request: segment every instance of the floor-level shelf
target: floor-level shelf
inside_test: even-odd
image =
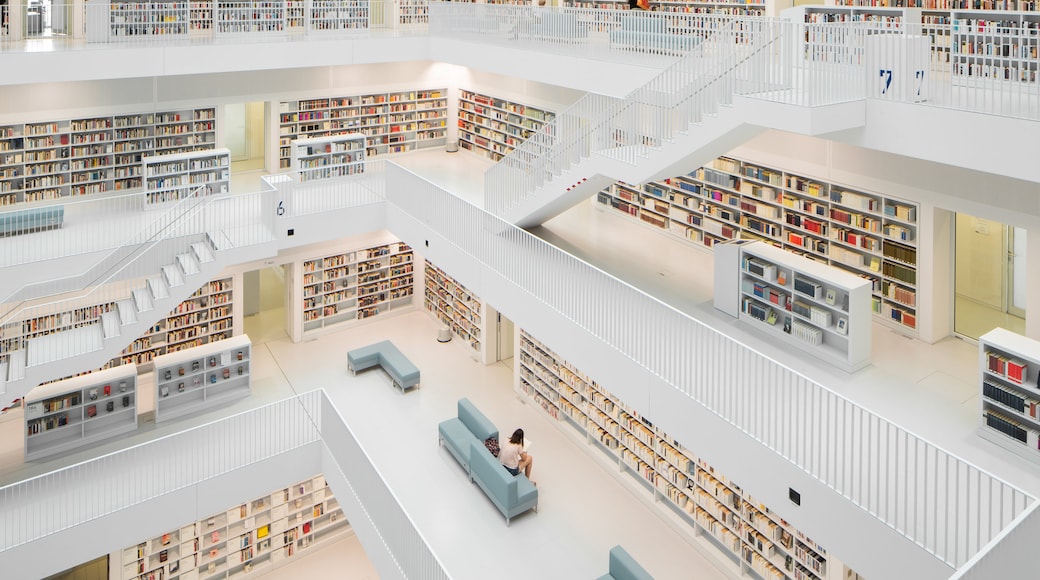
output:
[[[338,177],[363,173],[365,168],[365,136],[359,133],[348,133],[344,134],[324,137],[296,139],[291,144],[291,170],[297,172],[300,181],[308,181]]]
[[[197,191],[201,191],[201,195],[211,195],[215,193],[228,193],[230,185],[230,151],[225,148],[145,157],[142,162],[145,179],[144,192],[145,206],[148,210],[170,206],[165,204],[181,201]]]
[[[247,335],[242,334],[227,339],[216,341],[187,350],[155,357],[155,421],[158,422],[204,411],[218,406],[228,401],[247,396],[251,393],[251,343]]]
[[[123,367],[100,371],[47,384],[34,389],[25,396],[25,460],[31,461],[90,445],[106,442],[137,428],[137,368]]]
[[[979,338],[980,436],[1035,462],[1040,462],[1040,342],[998,327]]]
[[[458,112],[459,143],[460,147],[488,157],[495,161],[499,160],[533,135],[546,123],[550,122],[556,117],[553,112],[528,105],[463,89],[460,93]]]
[[[482,301],[471,292],[428,260],[426,260],[424,273],[425,281],[424,307],[436,318],[445,324],[455,336],[466,343],[478,356],[482,355],[482,338],[484,334],[484,317]]]

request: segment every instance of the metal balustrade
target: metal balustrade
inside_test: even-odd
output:
[[[307,181],[300,181],[295,173],[283,173],[261,177],[267,188],[277,191],[278,204],[276,214],[283,217],[291,217],[311,215],[328,211],[382,203],[385,180],[385,160],[366,160],[363,173],[341,179],[322,179]]]
[[[387,168],[387,201],[397,210],[434,230],[453,246],[576,325],[781,456],[948,565],[955,569],[969,560],[1036,501],[1031,495],[907,430],[875,414],[835,392],[676,309],[395,165]]]

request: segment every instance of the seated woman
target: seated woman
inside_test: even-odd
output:
[[[499,460],[508,472],[515,476],[522,471],[527,478],[531,480],[531,474],[533,462],[533,457],[524,450],[524,433],[522,429],[518,428],[514,432],[510,438],[501,448],[499,455]]]

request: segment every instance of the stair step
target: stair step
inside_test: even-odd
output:
[[[171,288],[180,286],[184,284],[184,280],[180,270],[175,264],[170,264],[162,267],[162,271],[164,275],[166,284]]]
[[[11,382],[25,379],[26,357],[26,351],[22,350],[12,352],[9,358],[7,380]]]
[[[137,288],[132,291],[133,301],[137,312],[146,312],[153,309],[153,305],[151,297],[148,291],[144,288]]]
[[[210,248],[206,243],[198,242],[191,245],[191,247],[196,257],[200,263],[207,263],[212,261],[215,259]]]
[[[99,322],[80,327],[69,329],[30,339],[26,343],[26,367],[34,367],[97,351],[102,349],[104,340],[102,326]]]
[[[137,315],[136,317],[137,310],[132,300],[130,299],[126,299],[117,302],[117,307],[122,325],[132,324],[137,322]]]
[[[233,247],[231,240],[225,235],[223,231],[217,231],[213,232],[207,232],[207,236],[214,248],[218,251],[229,249]]]
[[[120,333],[121,322],[119,313],[116,311],[110,311],[102,314],[101,318],[104,336],[106,339],[120,336],[121,332]]]
[[[161,275],[157,275],[148,279],[147,281],[149,290],[153,299],[158,300],[169,297],[168,287],[167,286]]]
[[[190,275],[195,274],[200,271],[198,262],[190,253],[185,253],[176,255],[177,261],[185,275]]]

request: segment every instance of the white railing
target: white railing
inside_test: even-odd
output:
[[[277,191],[277,215],[281,217],[294,217],[381,203],[383,202],[383,188],[385,181],[385,160],[367,160],[363,172],[350,176],[304,181],[298,180],[298,174],[291,172],[266,176],[261,178],[267,187]]]
[[[441,562],[430,548],[428,543],[372,461],[371,456],[357,438],[345,420],[323,392],[322,405],[322,439],[366,517],[375,529],[404,577],[425,580],[447,580],[448,576]]]
[[[313,391],[89,460],[0,488],[0,552],[15,549],[22,545],[143,503],[272,457],[289,452],[320,440],[322,392]]]
[[[352,32],[366,31],[369,27],[370,19],[369,0],[307,0],[306,4],[307,16],[307,33]]]
[[[214,28],[217,36],[226,35],[279,35],[287,33],[289,28],[290,10],[298,10],[296,17],[302,27],[304,16],[302,6],[296,7],[287,2],[247,1],[215,0]]]
[[[532,235],[484,211],[395,165],[387,168],[387,200],[401,212],[430,227],[458,249],[581,328],[811,475],[954,569],[965,563],[1036,501],[1032,496],[764,355]]]

